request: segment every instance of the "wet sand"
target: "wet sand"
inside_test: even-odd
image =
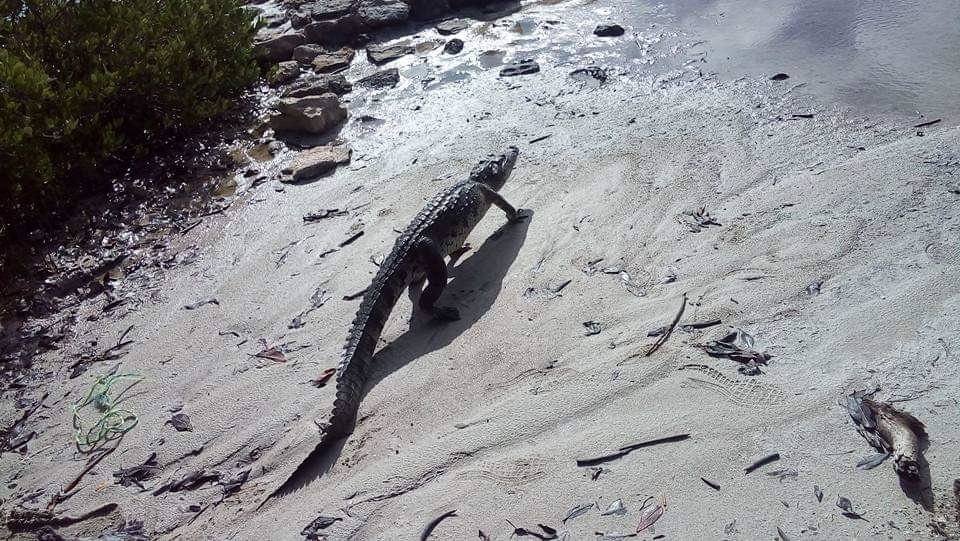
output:
[[[163,539],[302,539],[299,531],[320,514],[341,519],[320,532],[332,539],[415,539],[431,520],[455,508],[430,539],[509,539],[513,523],[531,530],[544,523],[576,540],[600,538],[594,532],[634,532],[644,500],[666,498],[666,512],[640,539],[770,539],[781,529],[790,539],[929,538],[931,520],[952,521],[952,481],[959,477],[957,397],[960,392],[960,242],[958,217],[960,130],[949,121],[918,130],[913,115],[874,115],[805,91],[802,78],[732,77],[698,67],[702,39],[675,28],[629,28],[625,37],[601,41],[589,33],[618,9],[601,3],[532,4],[497,21],[476,23],[459,35],[467,45],[460,57],[444,57],[438,49],[399,61],[401,87],[351,97],[351,121],[341,134],[354,148],[353,162],[332,176],[300,186],[268,184],[246,192],[227,212],[212,217],[178,241],[184,251],[196,246],[197,259],[166,271],[161,281],[127,277],[139,300],[101,317],[102,298],[80,305],[73,339],[38,362],[50,375],[49,396],[26,455],[2,454],[4,507],[42,489],[32,506],[41,505],[84,467],[73,448],[69,407],[89,387],[88,375],[69,380],[67,366],[89,340],[108,345],[133,324],[121,369],[145,376],[123,403],[140,422],[58,509],[74,515],[108,502],[120,503],[118,514],[63,530],[76,535],[97,535],[122,517],[138,519]],[[533,210],[529,222],[494,235],[505,221],[495,207],[471,236],[472,250],[454,267],[442,303],[458,307],[463,320],[442,326],[410,318],[412,304],[403,297],[388,324],[356,428],[329,471],[296,491],[257,507],[307,456],[333,400],[332,386],[317,389],[308,382],[335,364],[359,301],[341,300],[367,286],[397,233],[434,192],[462,177],[480,157],[515,143],[522,153],[503,194],[513,205]],[[853,390],[872,388],[927,424],[930,488],[902,487],[889,462],[869,471],[855,468],[859,458],[873,453],[836,402]],[[199,469],[250,475],[239,491],[226,497],[218,484],[159,495],[113,484],[112,471],[140,463],[155,450],[163,468],[147,489]],[[697,345],[724,335],[730,325],[748,331],[772,358],[759,377],[739,375],[734,360],[709,358]],[[575,462],[631,443],[681,433],[691,438],[638,450],[604,466],[598,478]],[[671,323],[685,293],[688,300],[680,325],[720,318],[717,327],[677,331],[650,357],[648,331]],[[536,57],[540,74],[500,79],[487,51],[504,50],[503,61]],[[604,85],[571,79],[569,72],[592,64],[610,68]],[[285,363],[254,357],[261,339],[287,348]],[[303,328],[288,328],[319,288],[331,299],[306,316]],[[693,232],[685,216],[703,206],[719,224]],[[302,215],[325,208],[350,209],[350,214],[304,225]],[[177,432],[167,423],[175,410],[190,416],[194,431]],[[833,502],[847,497],[868,521],[846,518]],[[774,452],[781,460],[745,475],[754,458]],[[563,523],[569,509],[585,502],[600,506]],[[361,228],[365,235],[339,250],[326,253]],[[627,514],[600,516],[618,498]],[[358,63],[348,72],[351,79],[374,69]],[[211,297],[219,301],[192,310],[181,307]],[[585,336],[586,321],[599,322],[601,333]],[[105,373],[112,363],[99,363],[87,375]]]

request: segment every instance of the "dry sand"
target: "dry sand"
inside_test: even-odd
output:
[[[960,166],[960,128],[935,125],[919,138],[909,119],[866,118],[804,96],[787,83],[677,79],[626,69],[600,88],[581,87],[567,79],[568,68],[546,65],[536,77],[497,80],[495,69],[427,93],[395,90],[351,109],[386,120],[371,137],[352,127],[353,165],[323,180],[278,192],[263,185],[177,242],[198,258],[165,272],[161,281],[128,277],[140,301],[90,322],[103,303],[95,299],[80,308],[74,338],[61,350],[44,356],[49,396],[26,455],[2,455],[4,508],[41,489],[28,506],[40,506],[84,466],[72,446],[69,407],[108,363],[70,381],[66,367],[88,340],[109,346],[130,324],[132,343],[120,369],[144,375],[124,404],[141,422],[58,509],[73,515],[110,501],[164,539],[301,539],[300,530],[319,514],[343,518],[324,531],[331,539],[417,539],[425,524],[450,509],[458,513],[437,526],[431,539],[509,539],[513,524],[531,529],[545,523],[578,540],[596,540],[595,532],[634,532],[643,500],[664,495],[669,506],[661,519],[639,539],[773,539],[778,527],[791,539],[914,539],[935,537],[927,524],[939,516],[955,530],[952,481],[960,476],[960,356]],[[512,204],[532,210],[532,219],[493,238],[505,217],[494,207],[470,238],[473,249],[455,266],[443,300],[459,309],[464,319],[444,326],[410,319],[411,303],[403,297],[386,328],[358,425],[329,472],[293,493],[258,506],[308,455],[332,401],[332,386],[316,390],[308,381],[335,363],[358,302],[340,299],[367,286],[376,270],[369,258],[387,253],[396,235],[430,195],[464,175],[480,156],[518,144],[522,156],[502,193]],[[850,391],[873,387],[927,424],[932,506],[901,486],[889,462],[867,472],[854,466],[871,451],[836,402]],[[140,463],[154,450],[164,468],[148,488],[200,468],[251,473],[242,490],[222,501],[219,485],[158,496],[113,484],[111,471]],[[760,377],[740,376],[733,361],[708,357],[696,345],[723,335],[729,325],[745,329],[772,358]],[[687,432],[691,439],[639,450],[608,464],[596,481],[574,461],[630,442]],[[721,326],[689,332],[679,329],[649,358],[647,331],[671,322],[685,292],[689,301],[681,324],[720,317]],[[676,216],[703,205],[721,225],[693,233]],[[294,346],[285,364],[252,357],[259,339]],[[287,329],[318,287],[333,298],[306,317],[303,329]],[[333,207],[357,210],[313,225],[302,224],[302,214]],[[116,514],[62,531],[93,536],[117,520]],[[636,286],[627,288],[621,274],[586,274],[581,268],[600,257],[599,267],[620,266]],[[194,424],[193,432],[177,432],[166,422],[178,406]],[[747,475],[743,469],[757,456],[778,451],[782,459]],[[834,503],[841,494],[868,520],[846,519]],[[600,507],[562,524],[570,507],[594,502]],[[358,223],[366,234],[325,257]],[[627,507],[623,516],[599,515],[616,498]],[[211,296],[220,302],[189,311],[180,307]],[[600,322],[601,333],[585,337],[587,320]],[[711,366],[717,373],[677,368],[689,363]],[[781,480],[767,474],[784,468],[797,473]],[[804,289],[820,280],[822,293],[811,297]],[[556,297],[543,290],[572,280]],[[191,504],[206,509],[191,524]],[[700,477],[719,483],[715,492]]]

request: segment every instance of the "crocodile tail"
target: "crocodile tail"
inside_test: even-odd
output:
[[[336,393],[333,409],[323,439],[338,439],[350,433],[370,370],[370,366],[379,339],[391,312],[408,283],[408,266],[406,262],[410,254],[402,236],[390,256],[384,261],[376,277],[366,292],[350,329],[336,376]]]

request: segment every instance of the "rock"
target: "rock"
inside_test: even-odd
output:
[[[300,66],[296,61],[290,60],[286,61],[280,62],[270,74],[268,78],[268,82],[270,86],[278,86],[292,82],[300,75]]]
[[[305,44],[294,48],[292,56],[293,60],[307,66],[319,55],[326,52],[326,49],[322,46],[315,44]]]
[[[625,33],[625,29],[621,26],[617,24],[601,24],[596,27],[593,33],[597,36],[602,37],[614,37],[621,36]]]
[[[410,7],[406,4],[398,0],[363,0],[358,9],[357,13],[362,23],[373,29],[380,28],[401,23],[407,20],[410,14]]]
[[[383,70],[361,79],[356,82],[357,86],[380,89],[396,86],[399,82],[399,71],[395,68],[390,68],[392,69]]]
[[[447,0],[406,0],[411,9],[410,16],[415,19],[424,20],[434,19],[449,12],[452,8]]]
[[[354,43],[358,37],[368,31],[369,27],[363,23],[359,16],[350,14],[334,20],[312,22],[302,29],[307,42],[328,46],[337,47]]]
[[[290,20],[291,26],[295,29],[300,29],[312,22],[312,18],[309,14],[297,11],[289,11],[288,14],[288,19]]]
[[[305,36],[297,33],[291,33],[278,36],[256,43],[254,49],[254,56],[259,60],[271,63],[275,63],[291,60],[294,49],[307,42]]]
[[[349,66],[354,57],[355,53],[352,49],[347,48],[343,48],[336,51],[326,51],[318,55],[313,59],[311,64],[316,71],[320,73],[330,72],[342,69]]]
[[[540,68],[537,62],[531,59],[522,60],[516,61],[501,69],[500,74],[501,77],[508,77],[522,75],[533,74],[539,72]]]
[[[458,54],[462,51],[464,46],[464,42],[458,38],[454,38],[447,42],[444,47],[444,53],[454,55]]]
[[[469,27],[469,23],[465,20],[461,19],[450,19],[443,21],[436,24],[436,28],[439,34],[444,35],[450,35],[455,34]]]
[[[349,93],[352,89],[352,85],[345,79],[343,75],[325,74],[321,74],[308,80],[300,81],[286,89],[283,93],[283,97],[301,97],[321,95],[331,92],[338,95]]]
[[[356,0],[322,0],[313,3],[309,10],[310,15],[313,19],[318,21],[334,19],[350,13],[355,6]]]
[[[401,44],[387,45],[378,44],[376,45],[371,45],[367,47],[367,55],[370,61],[378,65],[386,63],[401,57],[415,52],[414,48],[408,43],[399,43]]]
[[[328,93],[320,96],[282,99],[276,106],[278,112],[270,116],[269,126],[278,132],[300,132],[312,134],[322,134],[345,119],[347,115],[346,109],[341,105],[338,96],[332,93]]]
[[[282,182],[303,182],[331,172],[339,165],[349,162],[352,152],[351,148],[345,145],[318,146],[300,153],[281,171],[288,177],[283,178]]]

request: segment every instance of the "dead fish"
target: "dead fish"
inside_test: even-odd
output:
[[[912,478],[918,477],[922,460],[922,449],[927,437],[924,424],[911,414],[898,410],[888,403],[878,402],[861,393],[854,393],[847,398],[846,408],[855,422],[859,433],[875,448],[882,453],[890,453],[894,460],[894,468],[897,473],[905,477]]]
[[[580,505],[575,506],[569,510],[566,516],[562,521],[562,523],[566,523],[568,521],[578,517],[584,514],[594,507],[594,504],[590,503],[578,504]]]

